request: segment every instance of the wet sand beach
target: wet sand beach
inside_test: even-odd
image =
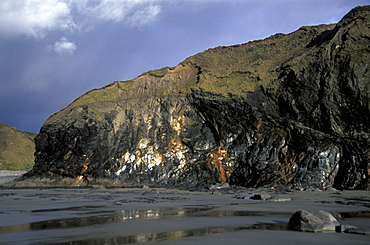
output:
[[[0,189],[0,244],[128,244],[132,243],[159,244],[333,244],[370,244],[370,235],[354,234],[339,232],[318,233],[291,231],[287,226],[289,219],[295,211],[303,209],[310,211],[321,209],[331,213],[337,218],[340,224],[370,228],[370,191],[342,191],[332,190],[328,191],[308,190],[280,191],[264,188],[259,189],[229,188],[220,190],[194,191],[157,188],[159,189],[137,188],[107,188],[100,186],[87,188],[71,187],[67,188],[61,187],[6,188]],[[252,194],[270,197],[266,200],[254,200],[247,198]]]

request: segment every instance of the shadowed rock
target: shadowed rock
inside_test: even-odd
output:
[[[336,231],[338,226],[340,226],[337,220],[329,213],[321,210],[317,211],[309,212],[305,210],[300,210],[293,214],[289,221],[289,229],[293,230],[302,231],[315,232],[332,231]]]

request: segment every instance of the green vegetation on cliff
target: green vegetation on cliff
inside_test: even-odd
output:
[[[32,133],[19,131],[13,128],[8,125],[0,124],[0,169],[7,170],[26,170],[26,166],[29,166],[29,168],[32,168],[34,164],[34,158],[35,146],[34,139],[36,134]]]
[[[130,97],[136,98],[140,94],[151,94],[157,97],[166,96],[170,94],[187,93],[191,92],[191,89],[199,89],[217,94],[226,95],[230,93],[236,95],[244,97],[246,92],[254,91],[257,87],[262,86],[266,88],[276,88],[280,85],[278,84],[279,69],[283,63],[290,61],[298,57],[306,57],[312,49],[309,45],[321,33],[333,30],[336,25],[319,25],[321,26],[303,27],[296,31],[290,34],[276,34],[266,39],[249,42],[244,44],[227,47],[216,47],[197,54],[188,58],[181,62],[179,66],[184,66],[189,65],[197,70],[197,75],[185,78],[181,77],[181,71],[176,71],[176,68],[166,67],[160,69],[149,71],[135,79],[128,81],[119,81],[106,86],[100,89],[95,89],[78,98],[73,104],[75,106],[100,102],[121,100]],[[168,78],[168,74],[178,72],[181,82],[174,83],[173,77]],[[304,69],[304,67],[299,67],[299,69]],[[162,86],[165,81],[166,85]]]
[[[319,25],[321,26],[303,27],[296,31],[290,34],[276,34],[263,40],[254,41],[244,44],[227,47],[217,47],[195,55],[186,59],[183,63],[190,63],[200,67],[201,71],[198,86],[205,91],[226,95],[229,93],[241,96],[245,95],[245,92],[249,92],[253,91],[259,86],[274,88],[278,85],[277,81],[279,74],[278,70],[283,63],[295,58],[306,54],[311,49],[307,47],[311,41],[322,32],[333,29],[335,25]]]
[[[133,80],[115,82],[100,89],[95,89],[78,98],[73,104],[74,107],[98,102],[122,100],[133,98],[144,95],[159,97],[181,93],[190,93],[192,89],[205,91],[223,95],[233,94],[244,98],[247,92],[253,92],[258,87],[275,90],[280,87],[280,78],[283,68],[288,66],[293,70],[297,72],[307,69],[317,57],[319,48],[322,43],[330,41],[338,30],[342,32],[346,32],[346,26],[352,26],[354,22],[362,21],[362,25],[355,25],[344,35],[346,46],[340,46],[343,55],[346,49],[349,56],[361,58],[363,63],[369,59],[369,53],[363,53],[363,47],[368,45],[369,27],[370,20],[368,15],[359,13],[368,11],[368,7],[357,7],[347,15],[337,24],[300,27],[297,31],[287,34],[279,33],[265,39],[227,47],[223,46],[212,48],[187,58],[176,67],[166,67],[146,72]],[[183,77],[181,71],[176,71],[177,67],[187,65],[197,69],[196,76]],[[351,16],[356,14],[362,16],[354,20]],[[179,74],[176,78],[167,75],[171,73]]]

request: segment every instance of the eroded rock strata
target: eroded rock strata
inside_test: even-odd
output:
[[[370,127],[370,6],[363,6],[351,10],[338,24],[304,27],[290,34],[278,34],[266,39],[228,47],[218,47],[190,57],[176,67],[150,71],[130,81],[117,81],[102,88],[89,91],[59,112],[53,115],[45,122],[36,138],[35,167],[23,178],[74,178],[78,181],[88,182],[106,179],[120,183],[134,183],[179,186],[190,186],[226,183],[249,187],[274,186],[327,188],[332,186],[339,189],[364,189],[368,186],[370,163],[369,131]]]

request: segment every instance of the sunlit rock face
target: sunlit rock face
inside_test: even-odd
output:
[[[176,67],[150,71],[131,81],[117,81],[103,88],[90,91],[47,120],[36,139],[36,159],[34,169],[24,177],[28,178],[37,177],[57,178],[72,177],[77,181],[106,179],[118,183],[147,184],[173,186],[194,186],[227,183],[248,187],[275,186],[314,188],[364,189],[368,186],[370,163],[370,70],[369,66],[370,54],[370,8],[366,6],[353,9],[336,25],[304,27],[288,35],[278,34],[267,39],[236,46],[211,49],[187,59]]]
[[[37,138],[37,158],[39,169],[34,169],[34,173],[44,173],[57,176],[70,176],[78,179],[89,178],[106,178],[125,183],[140,183],[176,185],[189,183],[193,185],[204,180],[206,182],[213,182],[210,171],[204,163],[207,155],[218,150],[218,145],[214,139],[211,131],[197,112],[190,104],[186,94],[179,93],[162,96],[155,95],[159,83],[172,83],[172,81],[167,81],[169,74],[162,77],[144,75],[135,81],[140,84],[145,84],[141,91],[139,89],[125,93],[127,97],[121,96],[115,101],[109,101],[93,103],[86,105],[70,106],[50,118],[43,126]],[[114,90],[114,93],[124,93],[117,82],[108,86],[104,90]],[[180,70],[185,67],[174,68],[174,71]],[[185,74],[183,79],[189,79]],[[189,67],[189,74],[193,72]]]

